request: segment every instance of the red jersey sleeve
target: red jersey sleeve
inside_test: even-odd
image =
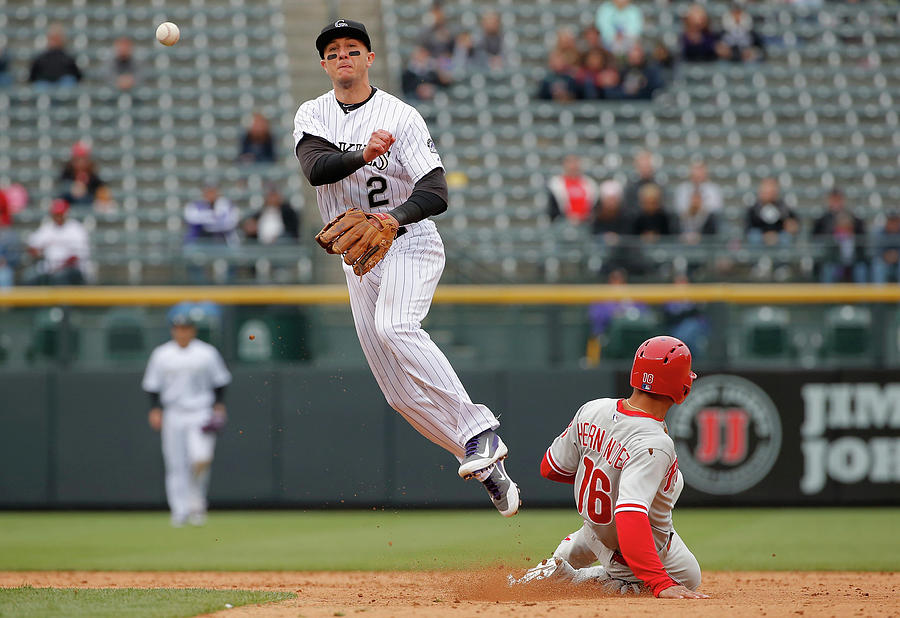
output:
[[[642,580],[656,597],[662,591],[677,584],[666,572],[657,553],[648,517],[645,511],[637,510],[622,510],[616,509],[615,521],[620,551],[628,566],[636,576]]]
[[[545,453],[542,461],[540,471],[542,476],[552,481],[570,484],[575,484],[575,474],[566,473],[556,464],[554,464],[550,448]]]

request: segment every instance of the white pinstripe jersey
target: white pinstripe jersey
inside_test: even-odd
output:
[[[342,110],[332,90],[300,106],[294,118],[294,149],[305,134],[321,137],[334,144],[343,151],[363,149],[375,130],[387,130],[396,140],[387,153],[338,182],[316,187],[318,206],[324,223],[354,206],[368,212],[387,212],[405,202],[413,191],[414,184],[430,171],[443,165],[423,118],[416,109],[378,88],[371,99],[361,106],[347,113]]]
[[[214,346],[195,338],[185,347],[179,346],[175,341],[171,340],[155,348],[151,355],[142,382],[143,391],[160,393],[160,399],[164,408],[182,411],[207,410],[212,408],[215,398],[214,389],[229,384],[232,378],[218,350]]]
[[[672,528],[672,510],[683,488],[683,480],[678,470],[673,441],[666,432],[665,423],[639,412],[624,409],[621,399],[598,399],[586,403],[578,411],[565,431],[553,441],[547,452],[547,459],[556,472],[569,476],[575,475],[575,498],[579,513],[593,529],[598,539],[611,549],[618,549],[614,514],[623,511],[647,512],[657,548],[661,549],[668,541]]]

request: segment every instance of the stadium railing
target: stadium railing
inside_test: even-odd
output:
[[[620,367],[627,363],[635,339],[651,333],[686,334],[704,371],[743,367],[883,367],[900,365],[900,286],[791,284],[787,285],[741,284],[635,285],[440,285],[425,326],[453,362],[464,368],[493,367]],[[364,367],[343,285],[266,286],[16,288],[0,294],[0,370],[42,367],[105,367],[144,363],[152,347],[168,338],[165,314],[170,306],[183,301],[201,302],[209,310],[200,334],[220,347],[229,362],[255,364],[290,362],[322,367]],[[591,311],[598,305],[615,305],[617,319],[634,306],[643,312],[634,319],[621,319],[599,333]]]

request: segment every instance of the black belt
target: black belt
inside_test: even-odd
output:
[[[399,227],[397,232],[396,237],[400,237],[401,236],[407,232],[407,229],[404,227]]]

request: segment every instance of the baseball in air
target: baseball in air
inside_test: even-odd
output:
[[[180,38],[180,31],[177,25],[171,22],[164,22],[157,27],[156,34],[157,40],[164,45],[171,46],[178,42]]]

